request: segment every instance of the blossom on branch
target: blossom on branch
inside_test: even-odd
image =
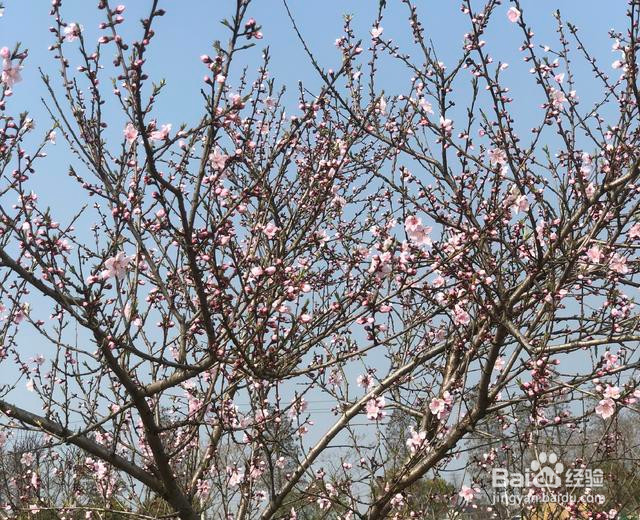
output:
[[[105,261],[105,269],[100,273],[100,277],[105,280],[112,277],[121,278],[125,275],[129,265],[133,259],[132,255],[128,257],[124,252],[120,252],[115,256],[110,258]]]

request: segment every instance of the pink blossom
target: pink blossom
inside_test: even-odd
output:
[[[316,502],[321,510],[326,510],[330,509],[331,505],[331,501],[329,499],[322,497],[321,497],[316,500]]]
[[[607,385],[606,389],[604,390],[603,394],[606,399],[612,399],[616,400],[620,398],[620,391],[619,387],[615,386]]]
[[[640,238],[640,223],[635,223],[630,229],[628,235],[630,239],[635,239]]]
[[[305,313],[300,316],[299,319],[302,323],[308,323],[312,321],[312,316],[308,314]]]
[[[410,235],[410,238],[416,245],[421,246],[423,245],[428,246],[432,246],[432,239],[428,236],[432,228],[430,227],[425,227]]]
[[[21,455],[20,461],[22,465],[29,466],[33,465],[35,458],[32,452],[25,452]]]
[[[108,469],[106,465],[102,460],[99,460],[94,463],[93,468],[94,471],[97,478],[100,479],[104,478],[107,474],[108,473]]]
[[[595,245],[593,246],[587,250],[586,255],[588,258],[592,263],[600,263],[601,259],[602,259],[603,255],[599,247],[600,246]]]
[[[196,496],[202,498],[206,497],[209,494],[210,490],[210,486],[211,488],[209,481],[207,480],[198,479],[196,485],[197,490],[196,492]]]
[[[454,323],[457,325],[466,325],[470,323],[470,315],[459,305],[455,305],[454,310]]]
[[[251,480],[255,480],[259,478],[264,472],[264,468],[263,464],[260,463],[256,465],[252,464],[250,469],[249,476]]]
[[[496,148],[488,151],[490,164],[495,165],[502,165],[506,164],[507,160],[506,154],[503,150]]]
[[[9,88],[13,87],[16,83],[20,82],[22,79],[20,72],[22,66],[17,65],[13,65],[11,60],[7,59],[4,59],[3,62],[1,78],[2,82]]]
[[[127,257],[124,252],[120,252],[115,256],[110,258],[105,261],[105,270],[101,271],[100,277],[103,279],[107,279],[111,277],[121,278],[126,272],[128,265],[133,259],[133,257]]]
[[[612,369],[617,367],[617,362],[619,358],[620,357],[616,354],[611,353],[610,351],[606,351],[603,356],[606,362],[606,368],[608,369]]]
[[[414,454],[422,448],[426,440],[426,432],[424,431],[417,432],[413,429],[411,432],[411,438],[407,439],[406,444],[411,454]]]
[[[397,493],[391,500],[390,502],[394,507],[399,508],[403,507],[405,503],[405,498],[401,493]]]
[[[280,229],[272,222],[270,222],[264,227],[263,231],[267,236],[269,239],[273,239],[274,237]]]
[[[443,131],[447,134],[451,133],[453,128],[453,124],[452,120],[448,119],[445,118],[441,116],[440,119],[440,126]]]
[[[135,127],[130,121],[125,127],[123,131],[125,138],[128,143],[132,143],[133,142],[137,139],[138,135],[138,131]]]
[[[307,401],[303,398],[294,399],[292,403],[291,407],[288,412],[288,416],[291,418],[295,418],[302,413],[307,409],[308,405]]]
[[[428,246],[432,245],[432,241],[429,235],[433,228],[423,226],[421,219],[415,216],[410,216],[406,218],[404,226],[408,236],[411,242],[419,246],[425,245]]]
[[[86,283],[90,285],[99,281],[100,279],[100,277],[95,275],[88,275],[86,278]]]
[[[611,256],[609,265],[611,269],[619,274],[626,274],[630,271],[626,263],[628,259],[616,253]]]
[[[195,397],[191,394],[189,394],[188,399],[188,416],[192,416],[198,412],[202,408],[203,404],[204,404],[202,400]]]
[[[476,491],[474,489],[467,486],[462,486],[460,493],[459,491],[459,496],[465,500],[466,502],[470,502],[474,499]]]
[[[408,233],[412,233],[416,231],[418,228],[422,226],[422,223],[421,219],[415,216],[410,216],[405,219],[405,223],[404,224],[405,228]]]
[[[343,378],[342,374],[339,370],[335,369],[333,369],[330,374],[328,379],[328,383],[333,386],[336,386],[341,384],[343,380]]]
[[[379,100],[377,105],[379,110],[381,114],[385,114],[386,112],[387,107],[387,103],[383,96],[381,96]]]
[[[393,257],[392,253],[387,251],[379,255],[374,255],[372,258],[370,267],[368,270],[369,273],[378,273],[384,275],[389,274],[392,270],[392,263]]]
[[[29,313],[30,309],[30,304],[26,303],[25,303],[20,306],[20,307],[15,313],[13,317],[13,321],[15,324],[19,324],[24,321],[27,317]]]
[[[521,13],[516,7],[510,7],[508,11],[507,12],[507,16],[508,20],[512,23],[516,23],[519,20]]]
[[[151,132],[150,137],[153,140],[162,141],[167,139],[171,129],[173,125],[169,124],[165,124],[161,126],[161,130],[155,130]]]
[[[446,410],[446,404],[444,400],[445,399],[437,398],[433,398],[429,404],[429,408],[432,414],[434,415],[438,415],[438,416]]]
[[[615,411],[615,403],[610,397],[605,399],[601,400],[595,409],[596,414],[600,415],[603,419],[607,419],[613,415]]]
[[[439,272],[434,280],[433,279],[432,286],[435,288],[441,288],[445,283],[445,279]]]
[[[444,419],[448,415],[449,409],[453,402],[453,398],[450,393],[450,392],[446,391],[442,393],[442,398],[433,398],[429,404],[429,408],[432,414],[437,416],[439,420],[440,419]]]
[[[426,100],[427,99],[421,98],[420,97],[419,104],[420,108],[425,112],[430,114],[434,114],[431,103]]]
[[[255,421],[258,423],[262,423],[266,421],[268,419],[269,415],[269,410],[265,409],[266,408],[262,408],[255,412]]]
[[[408,249],[408,244],[404,241],[402,248],[402,250],[399,256],[399,260],[402,265],[406,265],[410,263],[414,258],[414,257]]]
[[[370,32],[372,37],[375,38],[379,38],[381,34],[382,34],[384,29],[382,27],[378,26],[379,27],[373,27]]]
[[[227,475],[230,475],[229,484],[231,486],[235,486],[239,484],[244,481],[244,472],[240,470],[236,465],[232,467],[226,467]]]
[[[63,32],[65,36],[65,40],[68,42],[72,42],[76,40],[80,36],[82,29],[78,24],[74,23],[70,23],[64,28]]]
[[[208,156],[211,162],[213,167],[217,170],[223,170],[229,157],[229,156],[221,152],[220,148],[216,147],[216,149]]]
[[[563,91],[559,90],[552,87],[550,90],[550,94],[552,105],[557,108],[562,108],[562,103],[566,102],[566,97]]]
[[[372,376],[369,374],[362,374],[357,377],[356,381],[358,386],[368,391],[369,390],[374,386],[374,382]]]
[[[367,401],[366,406],[366,413],[368,419],[377,421],[382,419],[387,414],[383,410],[386,405],[385,399],[382,395],[378,397],[375,397]]]
[[[515,202],[512,207],[512,211],[516,214],[520,212],[525,212],[529,210],[529,203],[527,198],[525,195],[521,195],[516,198]]]
[[[503,367],[504,369],[505,363],[504,358],[501,356],[497,358],[495,363],[494,366],[497,371],[502,371]]]

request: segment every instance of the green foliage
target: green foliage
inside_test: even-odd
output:
[[[136,511],[138,514],[157,518],[166,516],[170,516],[174,512],[170,505],[162,498],[156,495],[153,495],[143,502],[140,508]]]

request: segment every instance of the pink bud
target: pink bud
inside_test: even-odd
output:
[[[10,53],[9,48],[5,46],[0,49],[0,57],[2,57],[4,59],[9,59],[10,55]]]

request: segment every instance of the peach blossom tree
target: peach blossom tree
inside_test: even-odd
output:
[[[132,41],[122,34],[128,8],[100,0],[101,37],[93,42],[58,0],[52,0],[51,53],[58,73],[42,73],[51,120],[35,123],[11,97],[30,61],[26,49],[2,47],[0,112],[0,450],[10,450],[23,429],[39,436],[34,450],[18,453],[22,471],[8,483],[29,491],[0,497],[4,517],[52,512],[61,518],[118,515],[190,519],[422,518],[410,499],[417,485],[451,467],[474,463],[464,455],[466,439],[492,426],[532,443],[547,431],[578,432],[593,419],[615,430],[620,411],[635,412],[638,395],[638,251],[640,235],[640,150],[637,56],[640,1],[628,1],[626,29],[610,33],[615,58],[599,64],[574,25],[556,16],[557,41],[549,47],[536,40],[520,1],[461,2],[467,30],[452,62],[443,63],[425,33],[420,8],[407,0],[391,6],[382,1],[368,33],[360,34],[346,15],[334,68],[324,67],[312,52],[287,5],[292,24],[318,75],[297,91],[297,106],[288,106],[284,92],[269,75],[270,52],[265,46],[257,72],[242,70],[239,55],[259,51],[269,36],[252,16],[251,0],[229,1],[228,40],[207,54],[187,48],[184,59],[200,60],[204,78],[201,91],[186,97],[201,105],[201,118],[188,123],[164,119],[161,106],[164,81],[147,74],[146,59],[154,51],[156,21],[178,7],[153,0]],[[506,76],[509,65],[491,50],[490,29],[519,33],[526,78],[538,92],[536,126],[522,130]],[[59,188],[83,192],[63,209],[40,204],[49,149],[54,145],[68,150],[68,179]],[[444,498],[452,510],[481,507],[480,482],[468,477]],[[384,28],[387,9],[405,9],[414,45],[402,50]],[[409,418],[402,456],[390,465],[388,420],[394,413]],[[595,103],[583,102],[574,68],[581,59],[603,94]],[[392,62],[406,72],[392,92],[378,88],[378,72]],[[615,518],[616,512],[588,509],[592,518]],[[73,217],[59,217],[71,204]]]

